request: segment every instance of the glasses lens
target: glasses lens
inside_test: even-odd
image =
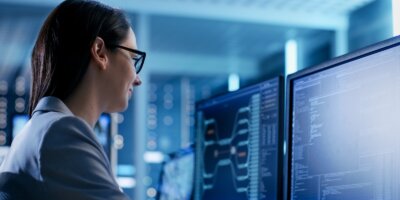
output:
[[[136,73],[139,73],[143,65],[143,57],[142,56],[138,58],[135,62],[135,67]]]

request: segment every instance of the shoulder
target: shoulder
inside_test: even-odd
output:
[[[73,116],[63,116],[49,123],[44,134],[42,139],[41,146],[42,150],[47,148],[56,147],[74,145],[78,145],[78,147],[91,146],[97,148],[98,146],[94,133],[90,126],[80,118]]]
[[[47,125],[44,131],[43,139],[42,144],[51,143],[56,143],[60,142],[62,143],[66,143],[70,140],[65,139],[77,139],[86,141],[90,141],[95,140],[93,131],[86,122],[79,118],[74,116],[62,116],[52,120]]]
[[[83,121],[79,118],[72,116],[66,116],[56,120],[50,124],[46,132],[41,146],[39,163],[40,173],[44,184],[49,195],[55,198],[51,199],[101,199],[106,196],[109,199],[127,199],[118,189],[118,186],[114,178],[109,164],[107,159],[91,128]],[[111,198],[114,194],[116,198]]]
[[[62,133],[77,134],[87,135],[91,133],[92,133],[92,131],[88,124],[81,119],[77,117],[73,116],[63,116],[54,121],[49,124],[46,132],[45,137],[51,137],[55,135],[61,135]]]
[[[51,123],[46,131],[41,143],[39,153],[40,157],[39,160],[40,164],[39,165],[42,175],[48,175],[54,173],[59,170],[65,171],[84,171],[86,167],[93,169],[94,165],[103,165],[103,167],[108,168],[107,160],[102,150],[101,146],[97,141],[93,132],[88,124],[87,124],[79,118],[72,116],[65,116]]]

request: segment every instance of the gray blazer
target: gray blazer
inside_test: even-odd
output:
[[[129,199],[121,191],[113,175],[109,161],[102,147],[99,143],[91,127],[83,120],[75,116],[60,99],[53,97],[44,97],[39,102],[33,113],[32,117],[27,124],[14,140],[6,158],[0,167],[0,199],[30,199],[73,200],[124,200]]]

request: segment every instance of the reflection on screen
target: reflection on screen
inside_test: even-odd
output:
[[[218,97],[207,100],[198,104],[197,109],[197,118],[199,129],[198,147],[202,147],[202,151],[198,152],[201,158],[197,164],[197,168],[201,169],[199,175],[200,186],[199,199],[211,200],[222,199],[278,199],[278,189],[279,131],[279,79],[276,78],[241,90]]]
[[[161,200],[189,200],[191,197],[193,187],[194,167],[194,153],[189,153],[184,156],[173,159],[168,162],[164,165],[162,173],[160,197]]]
[[[400,199],[400,134],[399,130],[400,118],[400,47],[396,46],[341,65],[294,80],[293,84],[292,125],[292,156],[291,199],[295,200],[340,199],[347,200],[360,199]]]

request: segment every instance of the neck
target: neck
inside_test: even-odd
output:
[[[78,86],[78,87],[75,91],[70,97],[66,99],[65,103],[74,115],[79,117],[86,121],[89,125],[93,128],[98,119],[101,114],[99,102],[97,101],[96,94],[94,94],[94,90],[91,90],[84,86]]]

